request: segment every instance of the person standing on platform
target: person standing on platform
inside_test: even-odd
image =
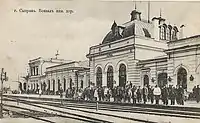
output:
[[[102,99],[101,91],[101,87],[98,87],[97,90],[99,101],[103,100]]]
[[[136,91],[137,93],[137,89],[135,85],[134,85],[131,90],[132,90],[132,96],[133,104],[136,104],[137,95]]]
[[[171,105],[175,105],[176,91],[175,87],[171,86],[169,90],[169,98],[171,101]]]
[[[128,90],[128,94],[127,99],[128,97],[128,103],[132,102],[131,101],[132,93],[131,87],[129,87]]]
[[[95,88],[94,91],[94,101],[97,101],[98,99],[98,88]]]
[[[148,93],[148,89],[146,85],[145,85],[142,90],[143,100],[144,104],[146,104],[147,100]]]
[[[39,90],[39,96],[40,98],[42,94],[42,90],[40,88]]]
[[[179,89],[179,85],[176,85],[175,92],[175,96],[177,104],[180,105],[180,100]]]
[[[137,93],[137,100],[139,104],[141,101],[141,91],[140,86],[139,86],[136,93]]]
[[[158,88],[157,84],[154,89],[153,93],[155,97],[156,102],[157,106],[159,103],[161,92],[161,90],[159,86]]]
[[[60,98],[63,98],[63,90],[61,86],[60,89]]]
[[[184,90],[181,85],[180,87],[179,85],[178,92],[179,104],[182,105],[184,105]]]
[[[105,87],[104,92],[104,101],[108,101],[108,89],[109,88]]]
[[[168,89],[166,86],[164,86],[163,91],[163,96],[162,94],[163,98],[163,103],[164,105],[168,105],[168,98],[169,94]]]
[[[154,96],[153,92],[154,90],[152,85],[150,88],[149,86],[149,96],[151,103],[152,105],[154,101]]]
[[[195,95],[197,103],[199,103],[200,99],[200,89],[198,84],[196,90],[196,95]]]

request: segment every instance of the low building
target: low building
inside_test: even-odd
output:
[[[47,67],[46,72],[46,78],[47,90],[53,93],[58,92],[62,89],[65,91],[69,88],[72,89],[73,87],[77,89],[84,88],[88,86],[89,86],[89,66],[88,61],[73,61],[71,62],[70,62],[62,64],[49,67]],[[45,90],[44,88],[43,90]]]
[[[55,94],[62,88],[65,92],[67,88],[71,88],[74,87],[78,89],[79,88],[84,88],[89,85],[89,66],[88,61],[72,61],[61,59],[54,58],[46,59],[45,59],[41,57],[31,60],[29,60],[29,73],[27,77],[25,78],[27,81],[25,84],[24,91],[28,91],[31,93],[38,93],[39,89],[40,91],[41,89],[44,94]]]

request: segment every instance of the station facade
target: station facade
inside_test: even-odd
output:
[[[124,87],[126,83],[130,82],[134,85],[139,86],[149,85],[153,86],[157,85],[161,87],[165,85],[180,85],[188,91],[192,91],[192,88],[196,85],[200,84],[199,65],[199,55],[200,36],[194,36],[187,38],[183,38],[183,25],[179,28],[176,26],[169,25],[165,23],[165,19],[161,17],[154,17],[151,21],[141,20],[141,13],[134,9],[131,13],[131,19],[127,22],[119,25],[114,21],[111,27],[111,29],[100,44],[90,47],[89,52],[86,56],[89,60],[90,70],[90,81],[94,81],[96,86],[108,86],[106,87],[120,86]]]

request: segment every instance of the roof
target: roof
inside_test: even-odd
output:
[[[131,36],[135,35],[147,37],[151,38],[153,34],[153,24],[151,23],[146,22],[148,21],[142,20],[132,20],[134,21],[130,21],[123,24],[119,26],[116,23],[116,22],[113,23],[111,31],[108,32],[108,33],[103,40],[102,44],[107,43],[117,40]],[[114,27],[115,25],[115,29]]]
[[[181,41],[191,39],[200,38],[200,35],[196,35],[192,36],[184,38],[179,39],[177,40],[167,42],[169,43],[180,42]]]
[[[91,69],[87,67],[69,67],[67,68],[61,68],[48,71],[44,72],[47,73],[56,72],[60,72],[72,70],[83,71],[88,71]]]
[[[148,64],[154,62],[152,63],[157,62],[166,62],[167,60],[167,56],[165,55],[163,56],[162,56],[155,58],[145,60],[141,60],[137,63],[140,65],[143,64]]]
[[[70,62],[69,62],[61,64],[48,67],[47,68],[47,69],[54,68],[65,65],[76,63],[79,63],[76,61],[72,61]]]

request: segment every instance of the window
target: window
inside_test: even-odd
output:
[[[50,90],[50,85],[51,87],[50,83],[50,80],[48,80],[48,90]]]
[[[60,85],[61,87],[60,79],[58,79],[58,91],[60,91]]]
[[[83,80],[81,80],[81,88],[83,88]]]
[[[35,77],[35,67],[33,67],[33,74]]]
[[[126,66],[124,64],[120,64],[119,71],[119,86],[121,87],[125,87],[126,81]]]
[[[39,70],[37,65],[36,70],[36,75],[40,74],[39,73]]]
[[[148,75],[144,75],[144,76],[143,80],[144,79],[143,81],[144,83],[143,82],[144,86],[149,86],[149,79]]]
[[[177,76],[177,85],[181,86],[185,89],[187,89],[187,72],[185,68],[181,67],[178,69]]]
[[[172,36],[172,40],[176,40],[177,38],[177,33],[176,29],[173,29]]]
[[[171,40],[171,29],[170,28],[166,28],[166,40]]]
[[[102,70],[99,66],[97,69],[96,76],[96,83],[97,87],[101,87],[102,85]]]
[[[63,82],[64,80],[64,86],[63,84],[64,88],[63,86],[64,91],[66,91],[66,79],[64,77]]]
[[[166,40],[166,27],[162,26],[160,28],[160,39],[162,40]]]
[[[70,78],[70,89],[72,89],[72,78]]]
[[[109,66],[107,72],[107,87],[109,88],[113,88],[113,67],[111,66]]]

